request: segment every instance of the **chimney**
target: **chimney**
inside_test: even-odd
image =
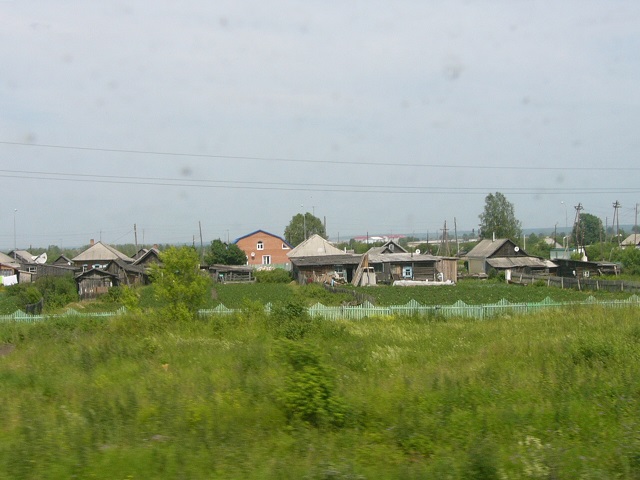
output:
[[[89,245],[92,246],[96,243],[95,242],[94,239],[90,239]]]

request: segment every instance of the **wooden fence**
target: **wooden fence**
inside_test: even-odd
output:
[[[537,282],[543,282],[548,286],[563,288],[582,290],[592,290],[597,291],[602,290],[612,292],[619,292],[640,293],[640,282],[636,282],[624,280],[607,280],[596,278],[589,278],[544,276],[529,274],[518,274],[512,276],[512,281],[519,283],[525,283],[529,284]]]

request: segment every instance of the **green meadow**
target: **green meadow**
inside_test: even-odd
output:
[[[0,478],[194,479],[639,479],[640,469],[640,312],[636,309],[573,308],[480,321],[458,319],[372,318],[357,322],[312,320],[298,302],[281,302],[266,316],[258,301],[244,302],[241,313],[189,321],[172,321],[151,311],[103,319],[64,317],[31,324],[0,323]]]

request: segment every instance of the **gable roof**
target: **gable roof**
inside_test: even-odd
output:
[[[264,235],[267,235],[278,239],[281,241],[290,248],[293,248],[286,240],[279,236],[263,230],[261,229],[257,230],[243,236],[239,237],[232,242],[233,244],[237,244],[240,240],[253,236],[260,233]]]
[[[488,258],[493,255],[507,243],[510,243],[516,246],[514,242],[509,239],[498,239],[494,240],[490,239],[483,239],[465,256],[468,258]]]
[[[155,259],[159,262],[159,251],[155,247],[150,249],[144,249],[146,250],[143,254],[136,258],[134,265],[144,264]]]
[[[287,255],[290,258],[314,256],[341,255],[344,255],[345,252],[332,245],[318,234],[314,234],[306,240],[291,250]]]
[[[12,262],[13,260],[14,255],[15,257],[15,261],[17,261],[23,263],[33,263],[34,259],[34,256],[29,252],[25,250],[21,250],[17,249],[18,250],[13,250],[7,255],[12,258]]]
[[[410,253],[399,244],[393,240],[389,240],[379,247],[373,247],[369,249],[367,253],[374,254],[383,254],[406,253]]]
[[[99,241],[72,259],[73,262],[87,262],[104,261],[120,259],[128,263],[133,263],[134,260],[120,252],[113,247],[112,247]]]
[[[624,240],[621,243],[622,246],[630,246],[634,245],[636,246],[640,245],[640,233],[634,233],[630,235]]]
[[[16,262],[13,257],[11,257],[1,252],[0,253],[0,263],[5,264],[12,264],[16,263]]]

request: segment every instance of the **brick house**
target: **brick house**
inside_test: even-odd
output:
[[[281,237],[262,230],[257,230],[253,232],[238,238],[233,242],[247,255],[248,265],[258,267],[265,267],[269,266],[290,269],[291,264],[287,254],[293,247]]]

